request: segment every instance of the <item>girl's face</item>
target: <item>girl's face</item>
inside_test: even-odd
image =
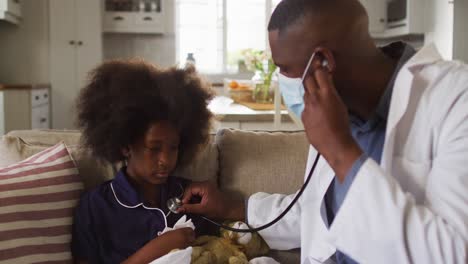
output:
[[[173,125],[166,121],[157,121],[159,122],[152,123],[141,140],[124,150],[124,155],[128,157],[127,164],[127,174],[139,184],[150,184],[155,185],[165,183],[171,172],[175,169],[178,157],[179,141],[179,133]]]

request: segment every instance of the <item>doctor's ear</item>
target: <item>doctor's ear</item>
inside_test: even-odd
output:
[[[333,73],[335,71],[336,67],[336,63],[332,51],[327,48],[321,47],[317,47],[315,50],[316,53],[321,62],[321,66],[327,69],[329,73]]]

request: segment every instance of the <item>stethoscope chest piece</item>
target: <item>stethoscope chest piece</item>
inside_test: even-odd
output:
[[[170,199],[167,202],[167,206],[169,210],[173,213],[177,214],[178,212],[177,210],[182,206],[182,202],[179,198],[175,197]]]

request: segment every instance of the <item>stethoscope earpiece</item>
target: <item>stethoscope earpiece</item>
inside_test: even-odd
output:
[[[322,63],[322,67],[328,67],[328,60],[324,59]]]

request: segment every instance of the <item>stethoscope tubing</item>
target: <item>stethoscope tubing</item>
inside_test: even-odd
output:
[[[309,183],[314,172],[316,168],[318,161],[320,157],[320,153],[317,153],[312,167],[308,175],[306,180],[301,188],[294,198],[285,210],[273,220],[268,223],[258,227],[254,228],[250,228],[240,229],[221,224],[208,218],[204,216],[201,216],[203,219],[221,228],[231,231],[239,233],[255,233],[270,227],[275,224],[280,220],[288,213],[298,200],[301,196]]]

